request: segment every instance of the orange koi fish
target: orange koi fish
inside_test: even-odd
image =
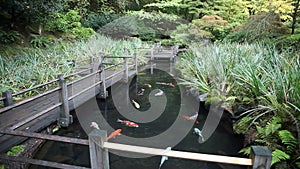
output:
[[[183,115],[182,117],[187,120],[191,121],[197,124],[199,124],[199,123],[198,119],[197,121],[198,113],[197,111],[194,115],[190,116]]]
[[[137,127],[135,128],[139,127],[139,125],[133,122],[126,120],[121,120],[119,119],[116,121],[126,125],[126,126],[133,127]]]
[[[107,138],[107,141],[111,139],[117,137],[115,136],[121,135],[122,129],[118,129],[116,130],[110,134]]]
[[[158,82],[156,82],[156,84],[164,85],[167,86],[174,87],[176,86],[172,83]]]

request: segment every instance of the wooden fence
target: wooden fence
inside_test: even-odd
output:
[[[18,136],[36,138],[49,140],[62,142],[76,144],[85,145],[89,146],[91,167],[93,169],[109,169],[109,149],[114,150],[136,153],[159,156],[166,156],[174,158],[180,158],[189,160],[193,160],[209,162],[229,164],[248,166],[254,169],[270,169],[271,165],[272,155],[270,151],[266,147],[256,146],[251,147],[251,158],[229,157],[231,156],[216,155],[197,153],[191,152],[177,151],[173,150],[167,151],[164,149],[153,148],[138,146],[107,142],[107,132],[103,130],[97,130],[95,129],[90,132],[88,136],[88,140],[73,138],[50,135],[41,134],[37,133],[29,133],[21,131],[5,130],[1,130],[0,133],[13,135]],[[0,161],[4,163],[8,161],[6,160],[45,166],[66,169],[71,168],[80,169],[85,167],[70,165],[59,163],[40,160],[24,158],[20,157],[13,157],[4,155],[0,155]]]

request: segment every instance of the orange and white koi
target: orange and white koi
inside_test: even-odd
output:
[[[137,127],[135,128],[139,127],[139,125],[133,122],[126,120],[121,120],[119,119],[116,121],[126,125],[126,126],[133,127]]]
[[[164,85],[167,86],[174,87],[176,86],[172,83],[158,82],[156,82],[156,84]]]
[[[183,115],[182,117],[187,120],[191,121],[197,124],[199,124],[199,123],[198,119],[197,121],[198,113],[197,111],[194,115],[190,116]]]
[[[117,137],[115,136],[121,135],[122,129],[118,129],[116,130],[110,134],[107,138],[107,141],[111,139]]]

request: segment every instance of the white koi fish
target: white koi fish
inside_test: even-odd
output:
[[[141,108],[140,107],[140,104],[138,103],[134,100],[132,100],[132,102],[137,109]]]
[[[159,92],[157,94],[156,92],[154,96],[161,96],[165,93],[163,91],[159,89]]]
[[[194,133],[199,136],[198,142],[199,141],[200,143],[200,139],[201,137],[201,141],[204,142],[204,138],[200,129],[196,128],[194,128]]]
[[[168,157],[166,156],[162,156],[161,161],[159,167],[159,169],[160,169],[162,165],[163,165],[166,160],[168,160]],[[171,147],[167,147],[165,151],[163,152],[167,152],[171,150]]]
[[[95,122],[91,122],[90,127],[94,129],[100,130],[99,125]]]

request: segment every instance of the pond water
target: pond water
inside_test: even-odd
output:
[[[140,72],[138,76],[131,82],[128,103],[133,105],[132,100],[140,104],[139,111],[143,112],[150,109],[152,105],[149,99],[149,95],[158,89],[163,90],[167,100],[165,108],[161,115],[153,121],[145,123],[140,123],[138,128],[129,127],[117,122],[117,119],[127,119],[120,113],[120,109],[118,103],[114,103],[110,92],[110,97],[105,100],[97,100],[97,103],[103,116],[111,127],[115,129],[122,128],[122,135],[111,140],[112,142],[127,143],[123,137],[126,136],[133,138],[143,138],[145,139],[156,136],[162,133],[172,126],[176,120],[180,119],[182,123],[186,123],[186,125],[191,125],[191,128],[179,143],[172,147],[173,150],[214,154],[234,156],[239,156],[237,152],[242,148],[243,140],[241,136],[233,134],[232,127],[228,115],[224,114],[221,121],[216,130],[210,138],[201,144],[198,141],[198,136],[192,132],[194,127],[201,129],[204,124],[208,114],[207,106],[201,104],[192,96],[185,92],[185,88],[177,84],[175,78],[179,72],[172,68],[165,71],[162,69],[146,69]],[[45,160],[58,162],[81,166],[90,167],[88,146],[84,146],[61,143],[57,142],[47,141],[36,154],[35,158]],[[118,154],[110,153],[110,169],[158,169],[161,158],[160,156],[155,156],[143,158],[132,158],[121,156]],[[169,158],[162,166],[161,169],[244,169],[247,167],[211,163],[173,158]],[[194,124],[186,120],[178,118],[180,109],[183,105],[182,100],[180,95],[193,101],[199,105],[199,110],[194,110],[199,112],[197,119],[200,123]],[[57,135],[87,139],[86,129],[82,128],[74,111],[73,113],[74,119],[74,123],[67,128],[63,128],[57,132]],[[160,84],[156,82],[173,83],[176,87]],[[47,168],[33,165],[29,169]],[[155,147],[166,147],[162,142],[161,145],[152,145]],[[191,116],[194,112],[184,112]],[[162,62],[155,65],[164,64],[170,64]],[[163,65],[163,67],[167,67],[171,65]],[[177,133],[173,133],[175,138]]]

